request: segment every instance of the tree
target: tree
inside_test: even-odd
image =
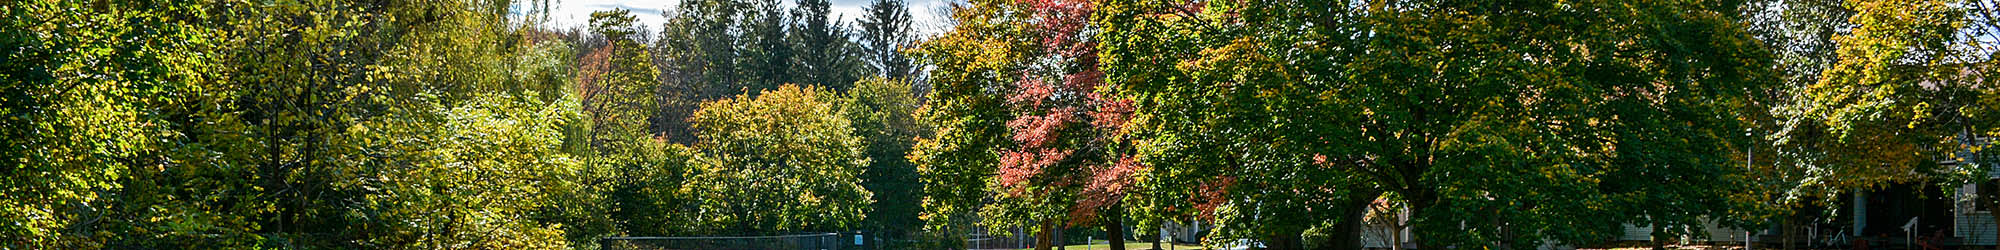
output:
[[[680,2],[677,9],[669,14],[667,23],[663,25],[661,39],[657,40],[657,56],[662,57],[657,66],[661,70],[662,96],[667,99],[662,104],[661,116],[669,118],[661,124],[664,135],[671,143],[693,144],[696,136],[685,119],[698,109],[699,102],[733,96],[744,90],[740,85],[738,58],[740,52],[739,43],[739,20],[748,19],[742,2],[733,0],[687,0]]]
[[[992,196],[952,206],[978,207],[982,224],[990,228],[1029,226],[1037,234],[1038,248],[1048,248],[1059,226],[1103,224],[1114,240],[1122,240],[1121,203],[1139,166],[1131,156],[1131,147],[1121,139],[1123,127],[1130,114],[1130,103],[1097,93],[1104,82],[1098,67],[1094,40],[1086,35],[1095,30],[1087,23],[1094,5],[1080,1],[1039,1],[1021,2],[984,1],[959,9],[959,22],[981,24],[961,26],[923,48],[932,63],[974,63],[968,68],[941,68],[937,75],[961,78],[941,80],[939,90],[962,88],[932,95],[941,102],[993,101],[993,107],[966,107],[1002,112],[1005,141],[962,141],[961,150],[995,155],[993,165],[961,167],[969,169],[939,169],[983,174],[989,171],[998,176],[944,180],[959,181],[960,188],[982,188]],[[965,86],[960,84],[994,84],[998,86]],[[952,117],[953,122],[963,122],[964,117]],[[937,173],[957,176],[968,173]]]
[[[626,9],[592,12],[591,27],[592,33],[601,34],[608,39],[609,44],[585,57],[582,72],[578,79],[585,111],[592,118],[591,145],[601,151],[608,151],[627,148],[651,134],[648,124],[655,119],[649,118],[658,102],[656,94],[658,71],[651,64],[647,49],[633,37],[641,30],[634,26],[635,18]]]
[[[1991,62],[1996,54],[1992,49],[1993,29],[2000,26],[1992,4],[1948,1],[1844,1],[1819,5],[1838,5],[1840,19],[1789,22],[1845,28],[1811,40],[1820,60],[1800,63],[1818,71],[1791,84],[1771,112],[1776,114],[1778,130],[1771,136],[1781,149],[1797,152],[1783,155],[1801,175],[1800,181],[1789,182],[1805,195],[1821,196],[1900,181],[1925,181],[1950,187],[1988,179],[1992,170],[1986,166],[1982,150],[1995,133],[1992,115],[2000,107],[1986,74],[1994,72]],[[1943,169],[1936,162],[1943,161],[1966,163]],[[1980,197],[1979,202],[2000,205],[2000,199]]]
[[[735,95],[749,94],[754,95],[783,84],[796,83],[795,73],[792,67],[797,56],[789,39],[787,29],[790,23],[781,2],[777,0],[753,0],[748,6],[739,29],[742,34],[739,39],[742,44],[740,48],[739,68],[741,76],[730,91]]]
[[[1133,173],[1141,168],[1120,136],[1131,111],[1130,102],[1097,93],[1105,84],[1098,64],[1096,42],[1086,34],[1095,31],[1088,21],[1094,6],[1089,1],[1028,1],[1013,7],[1027,13],[1028,40],[1040,43],[1027,56],[1021,75],[1012,84],[1017,91],[1007,97],[1008,107],[1016,119],[1008,122],[1014,146],[997,148],[1001,155],[998,180],[995,184],[996,202],[982,213],[983,218],[995,218],[998,222],[1039,221],[1042,225],[1042,242],[1058,226],[1102,223],[1116,249],[1122,249],[1122,219],[1119,206],[1129,188]],[[1051,244],[1037,244],[1043,248]]]
[[[792,41],[796,55],[796,64],[793,68],[797,83],[822,85],[831,91],[848,91],[860,78],[864,66],[856,50],[856,44],[852,41],[846,23],[840,21],[838,17],[830,17],[830,3],[825,0],[799,0],[793,15],[789,36]]]
[[[915,73],[916,68],[912,64],[912,59],[902,51],[914,44],[915,40],[911,26],[911,15],[905,2],[901,0],[875,0],[866,7],[866,15],[860,20],[859,45],[862,58],[877,76],[895,79],[903,79]]]
[[[861,178],[863,186],[873,194],[873,202],[866,217],[870,224],[866,226],[880,232],[883,237],[911,237],[910,233],[921,229],[922,222],[918,217],[921,207],[921,187],[918,182],[917,169],[908,157],[918,138],[932,136],[931,131],[916,120],[916,109],[923,105],[916,97],[907,81],[874,77],[857,82],[846,94],[848,99],[844,106],[845,112],[853,124],[856,135],[865,139],[866,155],[871,161]]]
[[[977,223],[973,216],[991,194],[985,187],[997,171],[999,156],[994,149],[1011,144],[1005,122],[1014,118],[1005,109],[1005,99],[998,94],[1012,91],[1008,85],[1019,70],[1020,55],[1031,49],[1030,44],[1019,36],[996,35],[1001,32],[1022,32],[1001,21],[1015,13],[1002,12],[999,1],[982,1],[971,5],[953,5],[952,19],[965,21],[949,32],[919,45],[916,53],[919,61],[938,67],[931,73],[930,84],[934,87],[925,95],[929,103],[919,110],[919,119],[936,130],[935,137],[921,138],[909,157],[916,164],[924,187],[923,213],[920,215],[932,237],[944,239],[961,235],[970,228],[963,226]]]
[[[865,154],[864,139],[854,134],[852,124],[842,112],[833,96],[817,87],[787,84],[753,97],[747,94],[707,103],[690,119],[700,134],[698,171],[690,182],[702,184],[686,187],[704,199],[700,211],[716,211],[698,214],[700,222],[714,225],[718,231],[740,234],[774,232],[843,229],[858,226],[871,202],[871,192],[861,186],[861,177],[869,161]]]
[[[671,111],[668,105],[692,102],[683,95],[667,95],[660,82],[660,74],[650,58],[650,51],[635,36],[643,30],[635,26],[636,18],[623,9],[592,13],[592,32],[606,36],[609,44],[586,57],[578,82],[585,105],[584,114],[593,122],[588,132],[592,148],[585,162],[589,169],[581,176],[590,183],[603,186],[584,186],[579,188],[594,188],[601,196],[587,198],[603,199],[610,207],[586,209],[611,218],[594,223],[609,223],[616,226],[595,226],[605,233],[617,235],[667,235],[708,230],[691,215],[699,199],[681,187],[693,178],[694,167],[690,166],[694,153],[685,146],[669,143],[667,135],[675,131],[670,126],[686,119]]]
[[[394,248],[434,247],[561,248],[563,228],[540,214],[552,205],[540,191],[571,166],[570,157],[554,150],[575,104],[562,90],[568,78],[562,63],[551,63],[567,55],[514,28],[504,1],[452,1],[413,3],[355,4],[332,1],[282,1],[259,4],[184,4],[144,1],[88,4],[44,1],[0,7],[9,50],[0,72],[29,85],[6,85],[5,108],[7,133],[6,167],[4,187],[9,193],[4,203],[5,245],[32,248],[254,248],[261,247]]]
[[[1666,236],[1691,233],[1706,215],[1737,226],[1753,224],[1723,216],[1749,211],[1748,201],[1730,196],[1749,187],[1742,168],[1727,161],[1745,140],[1739,120],[1729,118],[1743,107],[1748,92],[1769,83],[1770,58],[1735,22],[1736,6],[1695,1],[1612,2],[1608,1],[1467,3],[1380,1],[1358,4],[1300,1],[1174,3],[1159,1],[1101,1],[1097,18],[1108,82],[1118,82],[1116,93],[1135,100],[1142,158],[1154,168],[1138,177],[1148,197],[1199,197],[1195,203],[1154,200],[1165,217],[1195,209],[1239,231],[1222,234],[1264,239],[1275,248],[1298,249],[1303,230],[1320,227],[1332,233],[1319,247],[1355,248],[1363,211],[1372,200],[1385,197],[1410,207],[1418,244],[1505,248],[1532,247],[1546,239],[1573,244],[1603,239],[1622,223],[1652,225]],[[1649,185],[1670,180],[1678,185]]]
[[[159,107],[207,101],[190,98],[188,91],[201,90],[204,74],[214,69],[215,54],[194,53],[222,46],[215,29],[191,25],[202,21],[196,16],[206,10],[198,5],[135,3],[88,4],[66,1],[27,1],[0,5],[0,45],[9,48],[0,54],[0,95],[0,139],[0,177],[0,232],[0,246],[27,248],[86,248],[103,247],[98,230],[127,218],[106,212],[125,209],[109,206],[128,198],[119,195],[126,179],[145,179],[155,168],[166,167],[158,152],[185,148],[171,143],[187,138],[176,134],[176,117],[159,112]],[[240,246],[257,240],[243,231],[246,218],[231,214],[190,212],[186,218],[214,219],[202,226],[213,226],[214,246]]]

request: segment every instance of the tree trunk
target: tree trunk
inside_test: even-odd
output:
[[[1420,189],[1416,190],[1406,189],[1398,193],[1404,196],[1407,208],[1408,216],[1414,218],[1431,206],[1433,202],[1433,194]],[[1429,245],[1423,241],[1422,235],[1418,233],[1412,228],[1413,235],[1409,239],[1414,245],[1414,249],[1441,249],[1441,248]],[[1404,225],[1407,227],[1414,227],[1414,225]],[[1432,223],[1440,223],[1433,221]]]
[[[1363,228],[1366,223],[1364,219],[1367,211],[1375,198],[1380,196],[1380,192],[1368,192],[1352,197],[1339,205],[1341,209],[1347,209],[1339,214],[1331,231],[1319,247],[1323,249],[1361,249],[1363,245],[1362,238],[1364,232]]]
[[[1792,222],[1797,221],[1796,215],[1790,216],[1780,223],[1783,231],[1783,248],[1788,250],[1795,249],[1795,243],[1794,243],[1798,226]]]
[[[1109,245],[1109,249],[1114,250],[1126,250],[1123,237],[1125,235],[1122,222],[1123,217],[1121,204],[1115,204],[1107,208],[1106,212],[1101,219],[1103,220],[1103,229],[1106,233],[1106,237]]]
[[[1044,222],[1039,222],[1041,230],[1036,236],[1034,247],[1037,250],[1050,250],[1053,239],[1053,234],[1056,233],[1055,230],[1054,222],[1050,221],[1042,221]]]
[[[1053,246],[1059,250],[1066,250],[1067,241],[1065,237],[1067,227],[1067,223],[1057,223],[1056,231],[1054,231],[1054,242]]]
[[[1266,240],[1268,249],[1273,250],[1304,250],[1302,235],[1303,233],[1303,228],[1295,231],[1291,230],[1286,230],[1270,236],[1270,239]]]
[[[1405,217],[1401,215],[1403,212],[1397,211],[1398,217],[1392,223],[1392,229],[1390,245],[1390,250],[1403,250],[1403,245],[1401,244],[1405,241],[1403,237],[1403,232],[1408,228],[1404,221]]]
[[[1161,225],[1162,228],[1155,228],[1159,229],[1154,231],[1156,237],[1154,241],[1152,241],[1152,250],[1158,250],[1165,249],[1160,246],[1160,242],[1164,239],[1164,225]]]
[[[1665,246],[1668,240],[1672,240],[1661,236],[1665,230],[1665,228],[1657,224],[1659,223],[1655,223],[1651,226],[1652,230],[1652,249],[1666,249]]]

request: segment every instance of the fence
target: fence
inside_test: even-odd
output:
[[[818,233],[810,234],[767,236],[713,236],[691,237],[606,237],[600,239],[600,245],[605,249],[658,250],[674,249],[697,250],[724,249],[770,249],[774,250],[789,249],[818,249],[835,250],[853,247],[848,244],[839,233]]]

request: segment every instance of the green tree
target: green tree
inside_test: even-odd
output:
[[[1009,84],[1021,69],[1019,63],[1033,44],[1023,37],[998,34],[1028,32],[1004,21],[1021,14],[1007,12],[1000,8],[1000,1],[981,1],[954,9],[951,19],[960,20],[959,26],[936,38],[924,41],[916,49],[917,60],[928,65],[935,65],[937,70],[930,72],[929,84],[934,87],[926,94],[927,104],[918,111],[920,120],[936,129],[934,137],[920,138],[909,158],[917,164],[924,194],[922,218],[926,229],[936,239],[951,239],[968,232],[977,221],[974,216],[992,194],[987,188],[999,165],[999,155],[994,149],[1012,144],[1005,122],[1014,119],[1004,106],[1006,99],[998,94],[1011,92]]]
[[[738,81],[729,86],[730,95],[755,95],[783,84],[796,83],[796,74],[802,73],[792,70],[798,55],[790,41],[788,29],[791,23],[783,5],[779,0],[751,0],[737,29],[741,32],[738,62],[739,76]],[[726,94],[716,98],[727,98]]]
[[[649,56],[652,51],[639,41],[636,20],[627,10],[593,12],[592,32],[606,37],[608,45],[584,57],[584,63],[578,82],[585,105],[583,111],[594,124],[588,130],[592,151],[586,163],[590,169],[586,176],[593,188],[597,195],[607,206],[587,209],[608,216],[605,234],[654,236],[675,234],[703,230],[688,213],[695,204],[693,196],[681,190],[681,186],[690,178],[693,168],[688,166],[693,153],[684,146],[669,143],[663,135],[672,129],[662,125],[685,119],[662,107],[691,101],[661,94],[660,72]]]
[[[931,136],[931,131],[918,122],[915,117],[917,108],[922,105],[907,81],[881,78],[877,77],[859,81],[847,93],[846,114],[852,122],[856,135],[864,138],[867,156],[871,161],[861,178],[863,186],[873,194],[873,203],[869,210],[866,227],[876,230],[886,237],[898,240],[909,240],[912,232],[921,229],[922,223],[917,216],[921,209],[922,188],[919,184],[915,165],[908,157],[917,138]]]
[[[855,135],[852,123],[839,106],[835,96],[817,87],[787,84],[753,97],[747,94],[707,103],[689,119],[700,132],[698,170],[687,189],[701,197],[701,208],[698,220],[720,232],[742,234],[799,231],[828,231],[858,227],[871,203],[871,192],[863,188],[861,177],[869,163],[863,138]]]
[[[636,18],[625,9],[592,12],[591,33],[604,35],[610,44],[585,56],[580,75],[578,79],[585,111],[592,117],[591,145],[601,151],[615,154],[618,149],[634,148],[651,134],[649,127],[651,111],[657,108],[657,80],[659,72],[651,63],[647,49],[637,41]]]
[[[1832,19],[1787,21],[1782,24],[1831,26],[1842,29],[1798,42],[1813,44],[1818,60],[1792,64],[1817,70],[1816,74],[1802,75],[1787,87],[1772,110],[1778,122],[1771,136],[1781,151],[1786,168],[1800,176],[1785,183],[1798,191],[1791,197],[1823,197],[1845,191],[1865,189],[1894,182],[1919,181],[1953,187],[1975,181],[1987,181],[1993,170],[1986,165],[1983,149],[1996,133],[1993,115],[2000,105],[1987,75],[1996,71],[1990,64],[1998,53],[1990,49],[2000,20],[1994,18],[1999,9],[1990,3],[1957,1],[1852,1],[1799,3],[1793,6],[1831,5],[1839,12]],[[1978,202],[2000,205],[2000,199],[1979,196]],[[1969,163],[1941,169],[1939,161]]]
[[[8,47],[0,58],[0,106],[0,148],[0,194],[0,233],[0,246],[27,248],[103,248],[103,230],[132,218],[109,212],[128,209],[118,206],[125,199],[148,199],[153,197],[126,197],[120,192],[131,179],[146,179],[173,163],[163,151],[179,151],[190,146],[173,144],[187,139],[175,114],[161,112],[162,106],[203,105],[205,75],[218,68],[216,53],[199,53],[226,45],[218,31],[202,26],[208,6],[148,2],[88,4],[70,1],[25,1],[0,4],[0,46]],[[181,217],[198,221],[189,225],[217,227],[205,232],[190,230],[145,234],[151,236],[204,232],[220,246],[251,244],[259,239],[244,232],[255,227],[246,217],[230,213],[258,211],[234,207],[220,212],[189,211]]]
[[[866,13],[858,22],[859,50],[862,58],[875,75],[893,79],[901,79],[911,76],[917,70],[912,60],[903,50],[915,44],[916,37],[911,26],[912,17],[904,0],[874,0],[865,9]]]
[[[692,144],[695,140],[694,132],[684,119],[695,111],[701,101],[730,97],[744,90],[740,85],[737,60],[740,51],[737,34],[738,25],[745,17],[743,8],[747,4],[734,0],[684,0],[679,3],[678,8],[669,15],[657,45],[662,84],[665,90],[662,94],[667,100],[662,103],[662,117],[666,117],[662,130],[668,140],[675,143]]]
[[[523,33],[506,13],[509,1],[459,1],[358,4],[334,1],[280,1],[263,3],[69,2],[41,1],[0,6],[9,50],[4,68],[8,96],[3,98],[8,138],[5,208],[5,245],[35,248],[252,248],[261,247],[424,248],[562,248],[564,228],[541,214],[555,205],[539,190],[567,179],[549,179],[570,170],[573,158],[554,150],[562,137],[556,132],[577,107],[567,93],[563,48]]]
[[[1772,65],[1766,51],[1736,24],[1737,5],[1699,1],[1468,2],[1374,1],[1357,4],[1304,1],[1213,2],[1190,4],[1162,1],[1101,1],[1097,15],[1108,81],[1121,83],[1115,92],[1136,100],[1143,159],[1154,168],[1139,176],[1156,218],[1193,210],[1222,221],[1223,235],[1265,239],[1275,248],[1356,247],[1361,216],[1370,202],[1381,198],[1409,206],[1419,245],[1526,249],[1546,240],[1580,244],[1608,238],[1621,223],[1655,226],[1661,236],[1686,235],[1712,217],[1732,225],[1752,225],[1735,214],[1755,212],[1752,201],[1731,196],[1750,187],[1743,168],[1728,161],[1748,139],[1732,114],[1742,111],[1750,91],[1764,88]],[[1331,232],[1324,242],[1306,245],[1297,238],[1305,230]],[[1166,200],[1177,197],[1203,197],[1191,204]]]
[[[848,91],[861,77],[865,66],[859,55],[856,43],[850,39],[850,30],[837,16],[830,16],[830,3],[826,0],[799,0],[793,14],[790,35],[796,62],[791,69],[797,75],[793,77],[797,83],[822,85],[831,91]]]

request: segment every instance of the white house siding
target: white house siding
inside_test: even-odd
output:
[[[1996,228],[1989,211],[1974,211],[1975,207],[1973,203],[1977,194],[1977,185],[1965,185],[1958,189],[1956,201],[1953,231],[1955,236],[1960,238],[1961,244],[1970,245],[1995,245]]]
[[[1702,241],[1720,243],[1725,243],[1724,245],[1731,245],[1726,243],[1734,243],[1739,244],[1747,239],[1746,230],[1737,229],[1725,227],[1714,221],[1710,221],[1704,224],[1704,230],[1706,239],[1697,238],[1696,241]],[[1693,237],[1702,237],[1705,235],[1697,235]]]
[[[1646,227],[1636,226],[1632,224],[1626,224],[1621,227],[1623,227],[1623,232],[1617,240],[1624,241],[1648,241],[1652,240],[1652,227]]]
[[[1384,225],[1371,225],[1364,225],[1361,239],[1364,248],[1375,249],[1390,249],[1389,242],[1397,238],[1392,238],[1390,226]],[[1407,228],[1396,233],[1402,234],[1401,238],[1405,243],[1411,238],[1410,232]]]
[[[1362,236],[1363,248],[1368,249],[1392,249],[1388,244],[1393,239],[1387,233],[1390,231],[1386,225],[1365,225]],[[1545,250],[1572,250],[1576,247],[1561,244],[1557,242],[1549,241],[1544,241],[1541,245],[1536,247],[1536,249]],[[1399,230],[1406,245],[1411,237],[1411,231],[1407,229]]]
[[[1954,227],[1955,235],[1961,239],[1961,244],[1972,245],[1993,245],[1995,242],[1995,228],[1990,215],[1985,212],[1975,212],[1975,214],[1961,214],[1955,217],[1956,222]]]
[[[1703,223],[1701,230],[1697,233],[1702,233],[1706,235],[1692,235],[1691,239],[1687,239],[1686,243],[1706,242],[1710,242],[1719,244],[1740,243],[1744,241],[1747,236],[1745,230],[1730,228],[1725,227],[1713,221]],[[1619,241],[1651,241],[1653,231],[1651,227],[1633,225],[1634,224],[1626,224],[1622,226],[1623,233],[1618,238]],[[1678,241],[1674,243],[1682,243]]]

